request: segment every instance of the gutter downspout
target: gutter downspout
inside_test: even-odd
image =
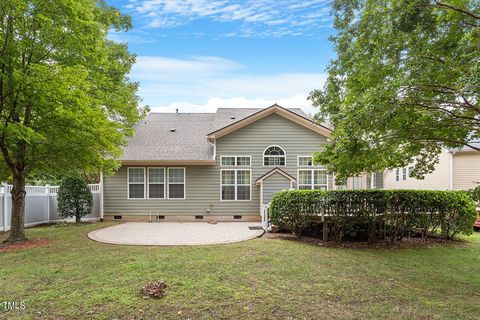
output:
[[[454,151],[449,153],[449,186],[449,190],[453,190],[453,157],[456,152]]]

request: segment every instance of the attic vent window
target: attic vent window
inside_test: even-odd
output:
[[[235,116],[231,116],[230,119],[235,120],[237,118]]]
[[[171,132],[176,132],[176,129],[175,128],[171,128],[170,131]]]

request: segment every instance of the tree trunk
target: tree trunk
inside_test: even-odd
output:
[[[21,171],[21,173],[13,175],[13,187],[11,192],[12,198],[11,223],[11,227],[9,237],[5,242],[22,242],[27,241],[25,234],[25,230],[24,226],[25,220],[25,197],[26,193],[25,188],[25,173]]]

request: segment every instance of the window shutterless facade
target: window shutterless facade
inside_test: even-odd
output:
[[[313,166],[313,160],[311,156],[298,156],[297,159],[297,166],[302,167],[308,167]]]
[[[300,190],[328,190],[328,178],[327,171],[322,169],[299,169],[297,173],[297,188]]]
[[[145,168],[141,167],[129,167],[127,172],[128,190],[128,199],[145,199],[146,196],[145,191]]]
[[[265,149],[263,155],[263,165],[266,166],[285,166],[286,164],[286,154],[283,148],[282,147],[273,145],[275,146],[270,146]]]
[[[221,166],[251,166],[251,156],[221,156],[220,159]]]
[[[313,162],[313,157],[311,156],[298,156],[297,159],[297,166],[300,167],[322,167],[322,166]]]
[[[150,167],[147,169],[148,173],[148,188],[147,197],[150,199],[164,199],[165,195],[166,183],[165,184],[166,177],[165,172],[165,168],[158,168]]]
[[[185,168],[168,168],[168,199],[185,199]]]
[[[251,200],[251,169],[221,169],[220,185],[221,201],[247,201]]]
[[[358,176],[352,178],[352,189],[361,189],[362,187],[362,177]]]
[[[185,168],[182,167],[178,168],[174,167],[170,168],[158,167],[128,167],[127,170],[128,192],[128,199],[186,199]]]

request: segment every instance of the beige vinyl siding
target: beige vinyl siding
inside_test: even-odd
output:
[[[480,181],[480,152],[471,151],[469,152],[465,152],[455,153],[453,157],[453,189],[458,190],[467,190],[472,188],[476,186]]]
[[[286,190],[290,189],[290,187],[291,183],[289,179],[282,175],[278,173],[275,173],[265,179],[263,183],[263,203],[265,204],[269,203],[272,199],[274,194],[280,190]]]
[[[279,145],[286,151],[286,166],[279,167],[294,177],[297,175],[297,156],[309,155],[318,150],[327,142],[325,137],[317,133],[276,114],[273,114],[220,138],[216,142],[216,164],[212,166],[186,166],[186,199],[127,199],[127,167],[122,166],[116,174],[105,178],[104,193],[104,208],[105,215],[117,214],[122,215],[179,215],[191,216],[196,215],[207,215],[207,209],[210,209],[210,215],[259,215],[260,210],[259,187],[254,183],[257,179],[274,168],[263,166],[263,152],[269,145]],[[251,156],[251,167],[234,167],[238,169],[244,168],[251,169],[251,192],[252,196],[250,201],[220,201],[220,170],[233,167],[220,167],[220,158],[222,156]]]
[[[402,174],[402,168],[400,168],[400,180],[396,182],[396,174],[395,170],[387,170],[384,174],[384,189],[407,189],[430,190],[449,190],[449,175],[450,157],[450,153],[446,152],[442,152],[439,156],[439,162],[435,166],[434,172],[427,174],[423,180],[418,179],[408,176],[408,171],[406,180],[403,180]]]

